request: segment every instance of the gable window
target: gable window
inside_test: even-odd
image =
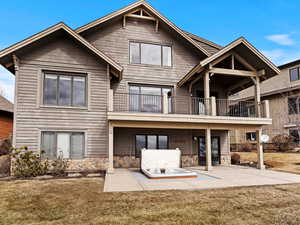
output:
[[[255,141],[256,139],[256,132],[247,132],[246,135],[246,140],[249,141]]]
[[[168,66],[172,66],[172,50],[170,46],[165,45],[153,44],[134,42],[130,42],[129,47],[130,45],[130,63],[133,64],[146,64],[151,65]]]
[[[172,111],[172,100],[171,96],[172,92],[172,88],[166,87],[145,86],[131,85],[129,88],[129,111],[134,112],[151,112],[162,113],[163,109],[163,98],[164,94],[167,94],[169,98],[168,99],[168,105],[169,109],[168,110],[170,114]]]
[[[84,136],[85,136],[83,132],[64,132],[44,131],[46,132],[42,132],[41,141],[41,150],[45,151],[44,157],[46,158],[53,159],[60,157],[65,158],[76,159],[80,159],[84,157]]]
[[[136,142],[135,147],[136,145],[135,152],[136,157],[140,157],[141,151],[143,148],[148,149],[168,149],[169,147],[169,137],[166,135],[136,135],[135,138]]]
[[[288,111],[290,115],[295,114],[300,114],[300,99],[298,97],[294,97],[292,98],[288,98]]]
[[[82,74],[72,73],[62,73],[56,72],[58,73],[44,72],[43,99],[43,104],[46,105],[70,106],[78,107],[82,107],[86,106],[86,75]]]
[[[295,81],[300,79],[300,75],[299,72],[300,68],[298,67],[294,68],[289,70],[290,75],[290,79],[291,81]]]

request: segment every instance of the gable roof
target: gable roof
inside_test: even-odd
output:
[[[211,54],[211,55],[214,54],[223,48],[223,47],[213,42],[207,40],[203,38],[189,32],[185,31],[184,32],[194,40],[201,46]]]
[[[65,24],[61,22],[44,30],[28,38],[0,51],[0,59],[1,59],[10,55],[24,47],[29,45],[55,32],[59,30],[62,30],[66,32],[73,38],[93,53],[98,57],[105,61],[110,65],[116,70],[121,73],[123,69],[121,65],[120,65],[108,56],[98,49],[91,44]]]
[[[231,50],[238,46],[243,45],[246,49],[247,50],[251,52],[253,56],[254,56],[261,61],[263,65],[264,65],[269,69],[269,73],[267,73],[267,78],[271,77],[280,73],[280,70],[267,58],[261,53],[243,37],[241,37],[236,40],[232,42],[214,54],[205,59],[201,61],[190,71],[177,83],[177,86],[180,87],[186,82],[200,70],[207,66],[207,65]],[[255,66],[259,66],[257,62]],[[252,60],[254,60],[254,57],[252,57]]]
[[[110,20],[118,16],[121,16],[139,7],[144,7],[151,13],[166,24],[181,36],[193,46],[199,50],[207,57],[211,55],[211,53],[207,51],[204,47],[195,41],[195,38],[190,37],[188,34],[179,28],[160,13],[144,0],[140,0],[123,8],[105,16],[98,19],[80,27],[75,30],[79,34],[92,28]]]
[[[14,110],[13,109],[14,107],[12,103],[4,97],[2,96],[0,96],[0,111],[4,111],[13,113]]]

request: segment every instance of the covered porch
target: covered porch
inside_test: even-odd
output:
[[[181,150],[181,167],[204,166],[207,171],[211,170],[215,166],[228,166],[231,164],[230,149],[230,137],[229,130],[239,127],[250,127],[257,131],[257,144],[258,168],[264,170],[262,144],[259,137],[261,136],[261,124],[254,124],[244,124],[221,124],[217,122],[209,124],[190,121],[185,123],[172,121],[166,122],[145,121],[111,120],[109,123],[109,166],[108,173],[113,173],[115,168],[140,168],[140,150],[144,148],[149,149],[175,149],[177,148]]]

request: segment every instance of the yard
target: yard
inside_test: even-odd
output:
[[[267,165],[271,165],[272,166],[271,170],[274,170],[286,172],[290,172],[300,174],[300,153],[281,153],[275,152],[273,153],[264,153],[264,160]],[[241,161],[257,161],[257,153],[255,152],[237,152],[241,157]]]
[[[281,224],[300,224],[300,185],[282,185],[211,190],[191,191],[166,191],[119,193],[102,193],[103,182],[102,178],[82,178],[80,179],[66,179],[43,181],[22,181],[0,182],[0,224],[100,224],[201,224],[216,224],[229,225],[262,224],[266,225]]]

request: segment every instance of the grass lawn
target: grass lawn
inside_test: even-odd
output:
[[[300,174],[300,154],[298,153],[264,153],[264,160],[267,164],[272,166],[271,170],[275,170],[279,171],[290,172]],[[241,161],[257,161],[257,153],[255,152],[237,152],[241,157]]]
[[[190,191],[163,191],[120,193],[102,193],[103,180],[99,178],[83,178],[79,179],[73,179],[42,181],[26,181],[0,182],[0,224],[53,224],[57,225],[62,224],[131,224],[162,224],[166,225],[170,224],[237,225],[262,224],[267,225],[282,224],[296,225],[300,224],[300,185],[282,185],[225,189]]]

